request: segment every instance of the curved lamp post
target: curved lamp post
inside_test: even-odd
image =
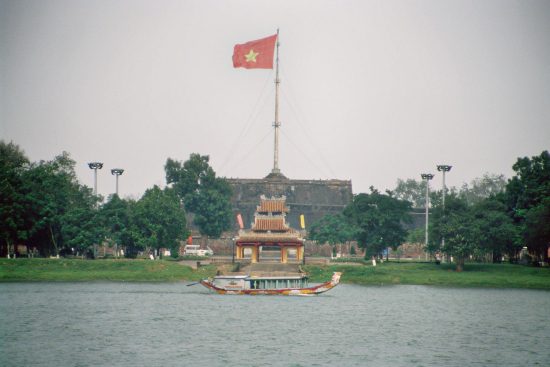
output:
[[[118,179],[120,175],[124,172],[124,169],[118,168],[113,168],[115,169],[111,169],[111,173],[116,176],[116,194],[118,197]]]
[[[101,162],[91,162],[89,163],[88,164],[89,168],[94,170],[94,195],[97,195],[97,170],[102,168],[103,167],[103,163]]]

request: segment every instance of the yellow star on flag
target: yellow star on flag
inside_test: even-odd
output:
[[[256,62],[256,58],[259,53],[254,51],[253,49],[250,49],[249,53],[246,56],[245,54],[246,62]]]

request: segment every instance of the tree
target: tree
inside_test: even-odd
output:
[[[421,227],[418,228],[410,229],[407,234],[407,242],[410,243],[420,244],[425,242],[425,228]]]
[[[103,240],[106,235],[106,231],[101,222],[98,210],[96,208],[98,198],[94,196],[91,189],[80,185],[75,185],[70,191],[69,205],[64,213],[60,216],[60,226],[61,230],[62,246],[66,252],[72,253],[75,251],[81,254],[91,254],[92,247]]]
[[[469,205],[473,205],[485,199],[503,192],[506,187],[506,179],[504,175],[500,174],[501,175],[485,173],[482,178],[476,178],[471,181],[470,185],[464,183],[460,189],[459,194]]]
[[[477,231],[476,243],[477,249],[481,255],[486,254],[490,255],[493,262],[499,262],[504,254],[508,255],[510,259],[516,258],[522,246],[520,232],[518,226],[514,225],[512,218],[507,215],[506,206],[495,196],[483,200],[471,207],[473,225],[476,227]]]
[[[476,239],[480,234],[479,228],[474,225],[472,218],[468,210],[461,212],[451,212],[447,214],[445,220],[442,224],[441,229],[441,234],[445,239],[445,243],[442,249],[446,254],[451,254],[455,257],[456,265],[456,271],[461,272],[463,269],[466,258],[476,250]]]
[[[209,165],[209,157],[193,153],[188,160],[183,163],[168,158],[165,167],[167,184],[169,184],[184,203],[186,209],[194,214],[193,223],[198,227],[201,234],[206,241],[210,237],[219,237],[223,231],[228,230],[231,226],[232,213],[230,200],[233,191],[225,179],[217,177],[214,171]]]
[[[521,248],[519,232],[517,227],[507,214],[505,206],[498,195],[483,199],[474,205],[469,205],[464,196],[452,193],[446,197],[445,209],[438,201],[433,210],[430,231],[430,238],[429,251],[433,253],[440,251],[454,257],[457,265],[457,271],[462,271],[466,259],[470,257],[485,258],[488,254],[494,262],[499,261],[505,253],[514,258]]]
[[[550,230],[550,222],[544,222],[547,203],[547,198],[550,197],[550,155],[547,151],[543,151],[539,156],[519,158],[513,166],[516,175],[509,180],[506,187],[505,200],[510,214],[516,224],[523,228],[524,239],[531,254],[535,255],[537,258],[546,262],[548,261],[548,249],[549,243],[546,239],[546,235]]]
[[[105,235],[110,245],[115,247],[115,253],[118,255],[119,246],[120,248],[132,247],[133,243],[130,231],[130,205],[129,201],[123,200],[116,194],[110,196],[109,200],[103,205],[100,211],[100,219],[102,227],[105,229]]]
[[[419,181],[412,179],[403,180],[398,178],[396,187],[393,191],[393,196],[398,199],[411,202],[413,208],[424,208],[426,200],[426,181]]]
[[[326,243],[333,245],[344,243],[353,240],[358,232],[358,228],[349,222],[345,216],[341,213],[333,215],[327,215],[311,225],[309,232],[309,237],[313,240],[321,244]]]
[[[550,244],[550,197],[546,197],[536,206],[530,209],[527,213],[525,219],[525,231],[524,238],[531,249],[547,262],[548,262],[548,248]]]
[[[354,196],[353,201],[344,209],[344,215],[355,225],[359,228],[357,238],[359,245],[366,249],[366,257],[380,255],[385,248],[390,247],[395,249],[404,242],[407,233],[402,224],[410,221],[410,213],[411,203],[407,201],[397,199],[389,192],[382,194],[371,186],[371,194],[362,193]]]
[[[22,174],[28,167],[29,161],[22,150],[14,142],[6,143],[0,139],[0,232],[2,236],[0,239],[0,253],[2,256],[13,253],[15,244],[26,239],[28,234],[25,227],[25,211],[23,194],[21,190],[22,184]]]
[[[454,235],[451,230],[455,228],[457,224],[460,224],[458,218],[466,214],[468,210],[468,206],[466,201],[458,196],[456,192],[451,192],[446,195],[445,207],[443,207],[441,196],[434,197],[430,219],[428,251],[433,254],[440,252],[445,252],[450,257],[452,248],[448,246],[442,247],[443,239],[447,240],[447,235]],[[451,220],[451,217],[454,221],[453,226],[449,226],[447,222]]]
[[[156,184],[153,188],[147,190],[142,197],[136,204],[133,209],[132,216],[132,228],[131,228],[133,240],[136,246],[148,252],[152,249],[160,250],[158,249],[165,247],[175,251],[179,248],[179,242],[188,236],[188,232],[186,226],[185,212],[180,203],[179,199],[172,189],[161,190]]]
[[[22,189],[27,212],[26,216],[29,241],[44,255],[52,254],[57,255],[63,248],[85,246],[85,244],[75,243],[74,237],[77,231],[93,231],[88,233],[79,233],[82,239],[94,236],[95,231],[94,226],[90,224],[95,214],[95,207],[99,198],[92,195],[90,189],[82,187],[77,181],[74,169],[75,162],[71,159],[68,153],[64,152],[50,161],[31,164],[30,168],[23,173],[23,182]],[[62,232],[65,225],[73,228],[67,228]]]

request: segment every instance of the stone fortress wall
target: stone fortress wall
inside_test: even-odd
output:
[[[300,229],[300,215],[304,214],[307,227],[327,214],[338,214],[351,202],[353,197],[351,180],[299,180],[289,179],[281,175],[281,176],[253,179],[227,178],[233,190],[232,204],[234,215],[241,214],[245,228],[249,228],[254,219],[254,213],[260,202],[260,196],[286,196],[286,202],[290,210],[286,219],[292,228]],[[238,228],[235,220],[234,229]]]

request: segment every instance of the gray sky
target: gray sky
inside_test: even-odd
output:
[[[93,187],[93,175],[86,162],[102,161],[105,165],[98,178],[99,193],[106,195],[114,191],[115,181],[109,170],[118,166],[126,170],[120,180],[120,195],[139,197],[149,186],[165,184],[163,165],[168,157],[185,161],[193,151],[209,156],[215,172],[225,177],[260,178],[268,174],[273,166],[274,70],[233,69],[231,58],[234,45],[274,34],[280,27],[281,91],[280,119],[282,123],[280,168],[287,177],[298,179],[352,179],[354,192],[366,192],[371,185],[381,189],[394,189],[397,178],[418,178],[421,172],[437,173],[435,164],[444,163],[455,166],[447,176],[448,185],[458,186],[488,172],[512,175],[511,165],[521,156],[533,156],[550,147],[550,1],[256,1],[132,1],[10,1],[0,0],[0,139],[17,142],[32,160],[49,159],[67,150],[77,162],[77,174],[82,183]],[[439,174],[431,184],[441,186]]]

